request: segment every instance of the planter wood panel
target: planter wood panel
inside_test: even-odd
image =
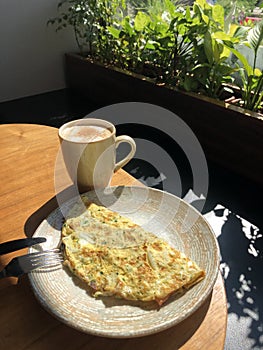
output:
[[[76,54],[65,54],[65,73],[68,87],[83,96],[87,96],[99,105],[103,106],[123,102],[143,102],[155,104],[170,110],[175,113],[189,125],[199,140],[204,150],[206,157],[222,166],[250,179],[263,185],[263,164],[262,160],[263,140],[263,120],[255,112],[253,116],[244,114],[240,108],[226,107],[224,103],[211,103],[211,99],[196,96],[153,84],[149,79],[130,74],[94,63]]]

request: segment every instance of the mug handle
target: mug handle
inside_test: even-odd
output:
[[[136,150],[136,144],[134,140],[129,136],[126,135],[116,136],[115,147],[117,148],[120,144],[121,143],[126,142],[130,144],[131,148],[131,149],[128,155],[123,159],[117,163],[116,164],[114,169],[114,173],[115,172],[124,166],[132,159],[135,154]]]

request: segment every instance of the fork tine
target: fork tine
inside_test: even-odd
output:
[[[53,267],[60,264],[63,260],[62,254],[61,253],[59,249],[50,249],[52,250],[48,250],[40,252],[32,253],[28,255],[22,256],[19,261],[20,265],[25,271],[29,271],[35,269]]]
[[[47,250],[33,253],[31,253],[27,256],[29,257],[31,261],[33,261],[46,256],[62,256],[60,250],[56,248],[56,249]]]
[[[18,277],[24,274],[40,268],[47,268],[54,267],[62,263],[63,257],[59,249],[52,249],[50,250],[27,254],[13,258],[8,264],[0,273],[0,278],[11,276]]]
[[[55,248],[47,250],[31,253],[26,255],[31,257],[29,258],[32,259],[35,257],[37,258],[37,257],[46,255],[54,253],[60,255],[61,253],[60,249],[58,248]]]
[[[32,266],[37,267],[45,267],[57,265],[63,261],[63,258],[61,254],[55,253],[49,253],[47,254],[39,255],[39,256],[31,258],[31,262]]]

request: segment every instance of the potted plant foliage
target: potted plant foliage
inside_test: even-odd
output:
[[[220,162],[224,155],[223,163],[257,180],[261,181],[262,165],[257,164],[255,173],[251,175],[250,154],[253,150],[253,167],[260,159],[263,140],[262,116],[263,88],[263,76],[262,67],[257,66],[258,55],[263,39],[263,20],[249,27],[232,22],[234,7],[225,17],[224,8],[219,4],[211,5],[205,0],[195,0],[191,6],[184,1],[160,0],[142,2],[130,0],[63,0],[58,4],[59,16],[48,22],[57,26],[55,30],[60,30],[68,26],[72,26],[79,49],[79,53],[67,53],[65,62],[67,83],[71,87],[105,105],[125,101],[140,101],[158,104],[173,111],[186,121],[196,134],[205,150],[207,155]],[[252,64],[239,49],[240,45],[247,45],[253,56]],[[241,159],[246,158],[247,169],[241,164]]]

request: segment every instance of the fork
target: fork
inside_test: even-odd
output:
[[[62,254],[59,249],[55,248],[56,249],[52,249],[40,252],[32,253],[13,258],[7,265],[0,273],[0,278],[9,277],[19,277],[36,269],[45,268],[51,268],[59,265],[63,260]]]

